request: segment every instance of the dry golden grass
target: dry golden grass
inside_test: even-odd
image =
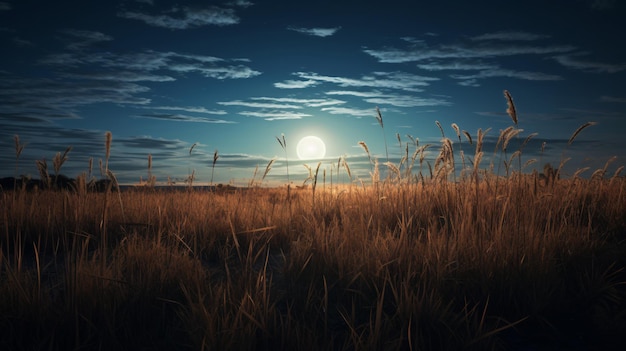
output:
[[[556,180],[550,187],[534,184],[533,175],[505,180],[489,177],[478,182],[393,184],[387,181],[378,188],[348,186],[330,191],[319,191],[314,199],[307,190],[292,193],[287,201],[284,189],[242,189],[220,192],[190,192],[130,191],[120,193],[121,201],[105,201],[106,194],[41,191],[37,193],[2,194],[3,228],[0,290],[5,298],[1,304],[3,339],[7,347],[29,342],[30,335],[40,336],[44,346],[122,347],[159,344],[192,349],[238,348],[251,349],[289,348],[320,349],[417,349],[462,348],[491,349],[505,343],[514,325],[521,335],[537,323],[550,330],[556,340],[570,318],[599,334],[607,332],[607,325],[624,326],[624,235],[626,231],[626,181],[618,177],[602,180]],[[52,321],[59,320],[65,329],[52,328]],[[102,217],[104,203],[108,208],[106,218]],[[107,220],[105,236],[101,221]],[[30,331],[17,334],[17,327]]]
[[[543,173],[522,174],[521,155],[532,133],[508,156],[508,144],[521,133],[511,95],[505,92],[509,114],[516,125],[502,131],[488,167],[482,167],[483,139],[489,130],[477,132],[471,166],[458,172],[452,140],[446,138],[441,123],[442,143],[433,167],[425,156],[430,144],[417,146],[409,161],[408,143],[400,164],[385,162],[390,171],[385,179],[380,178],[378,160],[373,159],[372,185],[358,185],[345,157],[337,159],[336,180],[342,165],[350,181],[347,185],[334,183],[318,185],[319,164],[308,172],[312,186],[291,192],[291,187],[259,188],[254,175],[248,188],[218,188],[201,192],[189,185],[177,191],[148,187],[120,192],[108,164],[111,136],[106,137],[105,175],[111,180],[105,193],[89,192],[85,183],[91,179],[91,168],[75,191],[0,191],[0,349],[83,349],[294,350],[483,350],[569,347],[611,349],[626,331],[626,179],[620,176],[621,167],[607,177],[610,160],[587,179],[579,177],[586,169],[565,180],[559,176],[566,159],[556,168],[546,166]],[[472,136],[453,124],[460,145],[462,132],[472,145]],[[267,164],[261,183],[270,171],[274,159]],[[286,154],[286,138],[276,138]],[[590,123],[573,132],[570,142]],[[520,160],[518,168],[510,166],[516,157]],[[382,115],[377,108],[377,118],[382,129]],[[371,158],[365,141],[361,145]],[[499,175],[503,163],[506,176]]]

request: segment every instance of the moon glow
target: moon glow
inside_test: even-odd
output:
[[[326,152],[326,148],[325,144],[319,137],[313,136],[306,136],[299,141],[296,148],[298,159],[303,160],[320,159],[325,157]]]

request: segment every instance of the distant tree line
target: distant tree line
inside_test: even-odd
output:
[[[74,191],[83,190],[93,192],[103,192],[108,189],[117,190],[117,184],[109,178],[99,180],[93,179],[86,183],[83,179],[78,179],[70,178],[62,174],[54,176],[42,179],[35,179],[24,176],[16,178],[14,177],[8,177],[0,178],[0,191],[22,190],[26,191],[47,190],[57,190]]]

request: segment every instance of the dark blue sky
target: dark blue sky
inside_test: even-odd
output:
[[[375,117],[377,105],[382,112],[391,162],[400,161],[399,133],[404,148],[412,135],[421,145],[432,143],[430,159],[436,156],[441,135],[434,121],[439,121],[459,152],[474,156],[466,139],[459,145],[452,122],[475,137],[478,129],[492,128],[486,138],[488,154],[483,161],[487,167],[499,131],[512,125],[502,90],[510,90],[517,107],[521,140],[532,133],[539,133],[524,150],[523,161],[535,158],[537,167],[569,157],[568,174],[581,167],[592,167],[588,174],[616,155],[612,169],[624,164],[626,119],[626,50],[624,43],[626,4],[613,0],[491,1],[175,1],[142,0],[110,1],[0,1],[0,142],[0,177],[15,175],[15,134],[25,145],[17,173],[38,176],[34,161],[46,158],[49,164],[56,153],[74,146],[61,172],[72,177],[86,171],[91,157],[98,177],[97,162],[105,157],[104,132],[112,131],[113,141],[109,168],[124,182],[135,182],[147,176],[148,154],[153,156],[153,173],[162,183],[169,177],[180,182],[195,168],[196,182],[209,182],[214,151],[218,150],[214,181],[246,184],[252,177],[257,164],[261,174],[270,159],[277,157],[268,180],[285,181],[284,154],[275,137],[285,134],[292,178],[297,184],[305,178],[303,163],[315,165],[317,160],[298,160],[295,145],[304,136],[313,135],[325,140],[327,153],[321,169],[336,172],[337,158],[344,156],[356,176],[369,180],[369,163],[358,141],[365,141],[374,157],[386,162],[384,137]],[[569,148],[566,141],[579,126],[590,120],[598,123],[584,130]]]

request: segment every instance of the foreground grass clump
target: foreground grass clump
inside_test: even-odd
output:
[[[424,183],[320,190],[315,198],[306,190],[289,192],[285,189],[243,189],[219,192],[127,191],[120,194],[52,191],[1,193],[0,284],[0,348],[5,349],[254,349],[353,350],[507,349],[535,346],[552,347],[574,345],[610,347],[626,329],[626,207],[624,178],[556,180],[548,186],[537,185],[537,178],[487,177],[446,184]]]

